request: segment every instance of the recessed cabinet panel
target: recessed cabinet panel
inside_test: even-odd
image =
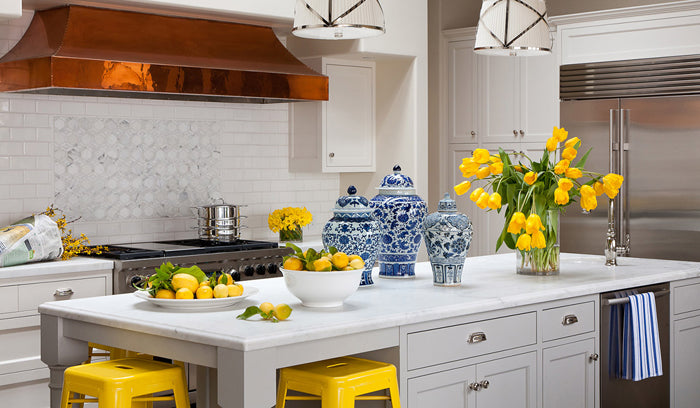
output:
[[[482,57],[483,69],[484,74],[480,77],[485,87],[483,94],[484,98],[482,105],[485,109],[483,116],[485,120],[482,138],[482,142],[493,142],[504,143],[521,141],[520,110],[519,88],[520,76],[520,60],[515,58],[492,57]]]
[[[694,284],[692,285],[679,286],[675,288],[674,295],[674,314],[678,314],[696,310],[700,310],[700,284]]]
[[[476,392],[468,388],[468,384],[476,379],[476,373],[475,366],[469,366],[421,377],[413,378],[408,380],[408,408],[474,408]]]
[[[595,331],[595,307],[594,302],[588,302],[543,310],[542,321],[543,340],[547,341],[575,335]]]
[[[697,408],[700,398],[700,316],[690,318],[682,319],[675,322],[674,333],[674,382],[672,391],[674,395],[674,408]]]
[[[428,366],[524,346],[536,343],[536,312],[522,314],[447,327],[438,329],[408,334],[408,370],[415,369]],[[515,337],[513,333],[519,334]]]
[[[520,125],[523,132],[521,142],[532,142],[545,143],[548,138],[552,136],[553,127],[559,125],[559,72],[555,53],[531,58],[520,58],[521,69],[519,85],[521,89],[520,96]]]
[[[596,361],[589,358],[595,351],[595,339],[592,338],[556,347],[547,348],[543,350],[543,378],[542,382],[543,398],[543,408],[558,408],[562,407],[573,408],[593,408],[595,404],[595,379]]]
[[[326,104],[325,131],[326,136],[325,143],[326,168],[364,167],[369,168],[374,167],[374,138],[366,137],[374,133],[374,104],[369,102],[374,100],[374,69],[367,67],[332,64],[327,64],[326,73],[333,83],[329,87],[329,100]]]
[[[0,287],[0,313],[7,313],[14,312],[18,311],[18,287],[13,285],[14,286],[8,286]]]
[[[488,382],[488,388],[483,388],[476,393],[476,407],[497,408],[503,407],[514,408],[535,408],[537,398],[536,391],[536,383],[537,371],[536,367],[537,353],[533,352],[478,364],[476,373],[477,380],[481,383]]]
[[[449,85],[448,90],[449,110],[448,115],[449,129],[449,143],[472,143],[477,141],[478,135],[477,112],[478,95],[477,86],[477,54],[473,52],[474,40],[450,42],[448,46],[448,81]]]
[[[42,303],[50,301],[73,299],[105,295],[105,277],[96,277],[94,278],[69,280],[21,285],[19,289],[19,306],[21,311],[36,311],[38,306]]]

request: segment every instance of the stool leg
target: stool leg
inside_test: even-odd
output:
[[[398,386],[397,382],[395,379],[396,377],[390,381],[389,388],[392,406],[392,408],[400,408],[400,398]]]
[[[60,408],[68,408],[68,402],[69,398],[72,393],[72,392],[64,387],[62,391],[62,396],[61,401]]]
[[[354,408],[354,395],[350,395],[351,397],[349,401],[348,400],[346,391],[335,386],[329,386],[328,388],[324,388],[321,393],[321,404],[322,408]]]
[[[187,383],[184,372],[184,370],[181,370],[182,374],[178,379],[177,382],[173,384],[173,392],[176,405],[176,408],[190,408],[190,404]]]
[[[288,389],[286,376],[283,371],[280,376],[277,394],[276,408],[284,408],[286,403],[286,396]]]

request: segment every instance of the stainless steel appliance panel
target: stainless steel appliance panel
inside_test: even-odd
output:
[[[700,237],[700,161],[698,157],[700,150],[700,95],[625,99],[621,100],[622,113],[628,116],[627,132],[622,132],[629,149],[625,151],[624,186],[626,197],[625,215],[627,219],[630,238],[630,256],[648,258],[700,261],[700,251],[696,250]]]
[[[560,124],[568,131],[570,136],[579,137],[582,141],[581,151],[584,152],[591,148],[593,149],[585,167],[589,170],[605,174],[609,172],[609,146],[611,133],[618,134],[617,121],[611,122],[611,111],[619,110],[619,99],[603,99],[601,100],[579,100],[562,102],[560,109]],[[603,254],[607,228],[607,212],[603,200],[599,200],[599,208],[585,215],[578,203],[568,206],[565,214],[561,219],[560,230],[560,244],[562,252],[582,253],[599,255]]]
[[[610,353],[609,347],[610,329],[610,308],[605,301],[616,298],[615,292],[604,293],[600,295],[600,347],[601,353],[600,368],[601,408],[649,408],[670,407],[670,391],[669,384],[670,372],[669,366],[670,344],[669,335],[670,331],[669,284],[664,282],[663,284],[634,288],[637,293],[654,292],[659,294],[656,298],[656,304],[662,362],[663,375],[639,381],[624,380],[612,377],[609,373],[608,368]]]

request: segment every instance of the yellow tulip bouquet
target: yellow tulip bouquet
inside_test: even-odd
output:
[[[302,227],[312,222],[313,218],[311,213],[304,207],[287,207],[275,210],[268,215],[268,227],[274,232],[280,232],[280,241],[302,241],[303,237]]]
[[[497,155],[491,155],[487,149],[475,149],[471,157],[464,158],[459,168],[465,178],[486,184],[471,191],[470,198],[481,209],[505,211],[505,222],[497,243],[497,251],[504,242],[509,248],[518,250],[518,272],[529,274],[556,274],[559,270],[558,222],[560,211],[578,199],[582,208],[587,212],[597,208],[597,197],[605,193],[611,200],[617,195],[624,177],[613,173],[605,175],[585,170],[584,166],[590,153],[591,148],[576,161],[582,141],[576,137],[567,139],[569,133],[563,128],[554,127],[553,134],[546,142],[546,149],[540,161],[535,161],[524,155],[507,154],[500,147]],[[467,179],[454,187],[456,194],[462,195],[469,191],[473,183]],[[556,153],[562,142],[561,159],[556,162]]]

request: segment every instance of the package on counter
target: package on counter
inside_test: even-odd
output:
[[[41,214],[28,217],[0,229],[0,267],[10,266],[39,261],[55,259],[61,256],[63,249],[60,232],[55,221],[46,215]]]

